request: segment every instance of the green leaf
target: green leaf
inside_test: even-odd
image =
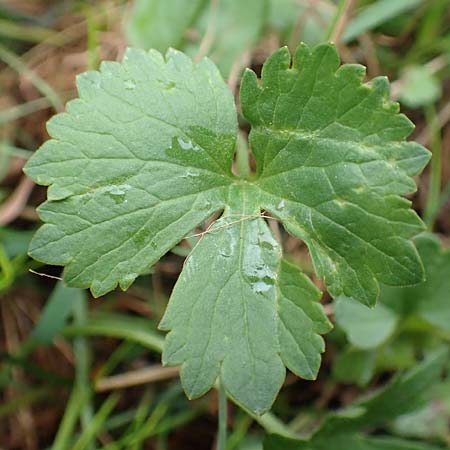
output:
[[[159,53],[129,49],[122,64],[110,62],[103,63],[100,72],[89,72],[79,76],[77,82],[80,99],[69,102],[66,113],[55,116],[47,125],[52,138],[28,162],[26,172],[40,184],[49,185],[48,201],[38,209],[42,220],[47,223],[38,231],[30,246],[30,256],[47,263],[66,266],[64,279],[72,287],[90,287],[96,297],[113,289],[119,283],[122,288],[126,288],[197,225],[224,206],[227,188],[232,183],[231,168],[236,130],[236,115],[232,97],[214,65],[206,59],[196,66],[181,52],[169,51],[165,60]]]
[[[365,33],[398,16],[418,7],[424,0],[397,0],[394,2],[390,0],[377,0],[377,1],[367,6],[349,23],[343,35],[342,40],[345,43],[350,42],[361,34]]]
[[[195,65],[184,54],[170,49],[165,58],[155,51],[128,50],[122,63],[103,63],[99,72],[89,72],[78,78],[79,99],[69,102],[67,112],[54,117],[47,126],[52,138],[29,161],[25,170],[40,184],[49,185],[48,200],[39,209],[45,223],[31,242],[30,255],[49,264],[65,265],[64,278],[70,287],[89,287],[96,297],[119,286],[124,289],[207,218],[223,210],[223,215],[205,232],[187,260],[160,327],[169,332],[162,359],[167,364],[181,364],[181,379],[190,398],[204,394],[220,376],[230,397],[259,414],[269,409],[284,379],[284,365],[306,380],[315,378],[324,346],[321,335],[331,327],[317,301],[321,294],[297,268],[282,260],[280,247],[271,234],[261,212],[268,211],[283,222],[287,230],[304,240],[310,248],[317,274],[324,279],[332,296],[344,295],[372,305],[378,296],[378,282],[395,285],[411,284],[422,280],[422,267],[411,238],[424,226],[401,195],[416,189],[412,178],[427,162],[430,154],[418,144],[401,142],[411,131],[412,125],[387,98],[389,88],[385,79],[376,79],[369,85],[362,85],[363,67],[351,65],[340,66],[335,47],[323,44],[312,51],[303,45],[296,51],[292,68],[288,49],[278,51],[264,64],[261,88],[252,72],[246,72],[241,91],[243,113],[252,125],[250,143],[258,166],[256,175],[241,180],[230,173],[238,125],[232,96],[215,66],[207,58]]]
[[[55,337],[60,333],[67,321],[74,307],[75,303],[86,302],[85,294],[82,290],[67,288],[62,282],[58,282],[51,294],[43,310],[38,322],[33,330],[30,338],[33,344],[50,345]]]
[[[450,251],[442,249],[441,245],[438,239],[432,235],[428,234],[423,234],[415,240],[417,248],[425,266],[426,281],[413,287],[395,288],[383,287],[382,294],[380,300],[391,308],[396,308],[403,317],[412,316],[419,316],[431,325],[447,332],[450,332],[450,303],[449,299],[450,285]]]
[[[0,242],[4,247],[6,254],[11,258],[26,255],[31,239],[35,231],[22,230],[18,231],[11,228],[0,227]]]
[[[373,351],[361,350],[357,350],[353,348],[348,348],[338,353],[338,354],[333,364],[333,377],[339,382],[356,384],[359,386],[366,386],[370,381],[374,373],[376,366],[376,353]]]
[[[390,428],[395,434],[403,437],[425,439],[438,439],[444,442],[448,441],[448,425],[450,418],[450,378],[447,372],[447,377],[442,383],[436,384],[432,387],[433,394],[430,401],[424,408],[399,416],[390,424]]]
[[[415,247],[408,239],[423,229],[423,223],[410,208],[410,202],[399,196],[416,189],[411,177],[419,172],[429,159],[429,152],[414,142],[401,142],[414,129],[409,120],[398,112],[398,104],[388,101],[389,86],[385,77],[376,78],[368,85],[363,83],[364,67],[356,65],[345,65],[339,68],[339,57],[331,45],[319,45],[311,52],[307,46],[299,45],[292,62],[288,50],[284,47],[270,57],[264,65],[261,88],[253,72],[247,70],[242,83],[241,92],[242,112],[251,124],[250,144],[257,162],[258,176],[256,183],[264,194],[262,206],[282,221],[289,232],[305,241],[309,248],[317,274],[324,279],[332,296],[344,295],[373,306],[379,293],[379,282],[389,285],[415,284],[423,280],[423,272]]]
[[[89,320],[82,324],[72,324],[65,327],[62,333],[67,336],[106,336],[114,338],[122,339],[139,344],[144,347],[161,353],[164,340],[162,335],[152,330],[148,320],[140,318],[117,314],[103,313],[90,314]]]
[[[407,107],[416,108],[432,104],[438,100],[441,95],[441,87],[439,82],[434,75],[429,72],[425,67],[419,66],[413,66],[406,69],[401,78],[403,83],[401,86],[400,95],[400,99]]]
[[[127,22],[127,35],[128,39],[133,46],[141,47],[146,49],[153,48],[164,52],[170,47],[174,47],[179,48],[183,43],[186,30],[196,19],[207,3],[207,0],[191,0],[187,2],[184,0],[136,0],[129,18]]]
[[[344,410],[332,413],[308,440],[292,439],[275,435],[270,436],[266,439],[264,449],[269,450],[279,449],[324,450],[329,449],[330,442],[333,442],[333,449],[338,450],[369,450],[432,449],[436,447],[428,447],[424,444],[417,444],[407,441],[391,439],[366,438],[358,433],[366,429],[384,424],[401,415],[419,408],[425,403],[429,396],[431,387],[439,381],[442,371],[448,360],[448,349],[443,349],[431,355],[415,368],[393,378],[390,383],[367,398],[354,403]]]
[[[450,283],[448,275],[450,271],[450,252],[442,250],[439,240],[431,234],[423,234],[415,240],[420,255],[425,267],[426,281],[413,287],[396,288],[383,286],[381,290],[380,301],[372,310],[350,299],[340,297],[335,304],[336,323],[344,330],[350,343],[357,349],[373,349],[373,353],[349,351],[340,354],[334,367],[334,372],[337,379],[346,382],[350,381],[363,383],[370,380],[369,366],[372,371],[396,370],[413,366],[416,362],[417,351],[422,352],[437,343],[433,341],[433,337],[450,330],[450,305],[449,301]],[[376,355],[376,369],[373,359]],[[363,365],[364,360],[368,366]],[[362,370],[366,367],[367,371]]]
[[[268,24],[269,28],[275,30],[281,37],[281,42],[297,42],[302,41],[309,45],[316,45],[322,42],[325,38],[326,32],[335,14],[336,6],[328,2],[320,2],[314,5],[314,13],[310,8],[309,4],[295,0],[269,0]]]
[[[170,47],[178,48],[184,51],[189,55],[206,54],[216,63],[224,76],[228,76],[236,60],[255,45],[262,34],[268,13],[268,0],[216,0],[212,1],[200,0],[191,0],[187,2],[183,0],[138,0],[135,4],[127,26],[127,33],[131,44],[147,49],[152,48],[164,52]],[[189,28],[191,38],[186,40]]]
[[[217,65],[225,78],[229,75],[234,63],[247,51],[251,50],[261,36],[267,19],[268,5],[268,0],[248,0],[244,2],[240,0],[218,0],[210,2],[210,8],[205,9],[198,21],[195,28],[201,39],[199,45],[186,46],[186,52],[193,55],[197,54],[200,48],[205,46],[205,41],[208,42],[208,55]]]
[[[323,339],[319,336],[331,330],[332,326],[324,314],[321,306],[318,302],[321,296],[320,292],[310,280],[295,266],[286,262],[282,261],[278,284],[279,293],[278,298],[278,311],[280,319],[278,327],[279,338],[281,347],[281,356],[286,366],[293,372],[305,379],[315,379],[320,366],[320,355],[325,349]]]
[[[331,414],[316,434],[316,438],[322,438],[328,435],[345,432],[354,432],[384,424],[403,414],[417,409],[423,406],[429,398],[431,387],[440,380],[441,373],[448,360],[448,349],[442,349],[428,356],[423,362],[407,372],[399,374],[392,379],[390,383],[367,398],[354,403],[348,408],[335,414]]]
[[[232,398],[258,414],[265,412],[273,402],[284,380],[285,372],[283,362],[298,375],[308,379],[314,379],[320,366],[320,353],[324,351],[324,341],[318,334],[329,331],[330,325],[317,302],[321,295],[315,286],[296,268],[281,260],[281,250],[266,223],[259,215],[257,191],[240,188],[230,192],[229,205],[223,215],[204,236],[188,258],[172,294],[167,311],[160,325],[161,329],[169,331],[163,354],[163,364],[181,365],[181,377],[184,388],[190,398],[199,397],[211,388],[218,376]]]
[[[362,349],[371,349],[379,346],[387,340],[393,333],[396,329],[398,321],[396,313],[381,303],[379,303],[372,309],[349,298],[339,297],[335,304],[335,314],[336,322],[345,332],[350,343],[357,348]]]
[[[389,437],[382,437],[372,438],[356,434],[354,435],[344,435],[332,436],[333,450],[444,450],[443,448],[432,445],[426,443],[408,440]],[[275,436],[271,436],[264,442],[264,450],[330,450],[330,441],[318,443],[300,442],[293,440],[289,441]]]

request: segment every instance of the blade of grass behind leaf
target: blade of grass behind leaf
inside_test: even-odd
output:
[[[85,301],[85,295],[83,291],[79,289],[69,288],[64,285],[63,282],[58,282],[55,287],[46,304],[38,322],[32,332],[31,339],[34,344],[46,345],[50,345],[55,337],[60,333],[70,315],[73,308],[77,308],[80,303]]]
[[[424,1],[422,0],[378,0],[378,1],[364,8],[348,25],[342,37],[342,42],[347,43],[353,40],[361,34],[371,30],[384,23],[396,17],[401,14],[405,13],[418,6]]]

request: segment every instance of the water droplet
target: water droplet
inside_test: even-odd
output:
[[[201,209],[210,209],[211,207],[211,202],[209,200],[205,200],[200,206]]]
[[[339,207],[343,209],[347,207],[347,203],[342,199],[338,198],[337,197],[334,201]]]
[[[247,276],[250,282],[252,290],[256,293],[261,293],[266,292],[272,288],[275,282],[276,277],[275,273],[267,266],[262,265],[252,268],[251,273],[247,273]]]
[[[172,89],[177,86],[175,82],[171,80],[167,80],[157,79],[158,84],[163,88],[161,89],[167,90],[167,91]]]
[[[144,228],[134,235],[133,235],[132,239],[133,243],[137,245],[140,248],[144,247],[147,243],[147,239],[150,234],[150,231]]]
[[[180,146],[183,150],[194,150],[195,148],[193,143],[190,139],[186,140],[182,139],[184,138],[179,137],[178,140],[178,142]]]
[[[104,188],[104,192],[114,200],[116,204],[119,204],[125,202],[126,191],[130,189],[132,187],[124,183],[124,185],[116,185],[108,186]]]
[[[124,84],[125,85],[125,89],[130,90],[131,90],[135,89],[136,85],[132,80],[126,80]]]
[[[173,81],[169,81],[164,84],[164,88],[165,90],[169,90],[173,89],[176,85],[177,84]]]
[[[125,191],[118,186],[113,186],[107,191],[112,195],[116,195],[120,196],[125,194]]]
[[[187,170],[186,173],[181,176],[181,178],[195,178],[200,176],[201,175],[197,172],[189,170]]]
[[[252,283],[252,290],[256,293],[261,293],[266,292],[272,287],[273,283],[271,284],[267,283],[263,281],[257,281],[259,282]]]
[[[269,231],[269,230],[265,229],[267,230],[261,230],[258,235],[258,244],[263,248],[265,248],[271,250],[278,247],[278,243]]]
[[[276,208],[276,209],[280,211],[284,209],[285,205],[285,201],[283,200],[281,200],[278,204]]]

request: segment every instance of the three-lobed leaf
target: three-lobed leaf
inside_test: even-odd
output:
[[[49,264],[65,265],[64,278],[71,287],[89,287],[96,297],[120,285],[123,289],[213,213],[224,211],[221,217],[206,231],[188,257],[160,326],[169,332],[162,358],[167,365],[181,365],[181,379],[188,395],[195,398],[208,390],[218,377],[234,400],[259,414],[269,409],[285,377],[285,366],[303,378],[315,378],[325,344],[320,336],[331,327],[319,304],[320,293],[300,270],[282,259],[280,244],[275,240],[261,212],[266,211],[283,222],[285,228],[308,244],[317,274],[323,278],[332,296],[344,295],[373,306],[378,295],[378,283],[401,285],[416,283],[424,277],[420,260],[410,238],[422,229],[422,223],[401,195],[416,189],[412,178],[427,162],[430,154],[418,144],[403,141],[413,126],[388,99],[388,85],[384,77],[362,85],[364,68],[354,65],[339,66],[338,54],[332,45],[321,45],[312,50],[302,44],[291,58],[287,49],[278,50],[264,65],[261,86],[252,72],[245,73],[241,88],[242,111],[252,127],[250,143],[257,165],[256,178],[240,179],[231,174],[237,125],[232,96],[213,64],[206,59],[196,65],[182,53],[172,50],[164,57],[155,51],[128,50],[122,63],[103,63],[99,72],[88,72],[77,79],[80,98],[69,103],[67,111],[48,122],[52,138],[29,161],[25,171],[39,183],[49,186],[48,201],[39,208],[45,224],[34,237],[29,251],[33,257]]]
[[[249,143],[256,158],[259,177],[256,184],[264,193],[264,207],[282,221],[288,231],[307,242],[317,274],[324,279],[332,296],[344,295],[373,306],[379,293],[379,282],[389,285],[409,285],[422,281],[423,275],[416,249],[409,239],[423,229],[422,223],[410,206],[410,202],[399,196],[416,189],[412,176],[420,172],[429,159],[429,152],[418,144],[403,141],[412,131],[413,126],[405,116],[398,113],[398,104],[388,101],[389,86],[386,77],[373,79],[370,85],[362,84],[364,68],[358,65],[339,65],[338,55],[332,46],[320,45],[312,53],[306,45],[299,45],[292,62],[286,47],[270,57],[263,67],[262,88],[258,86],[255,74],[247,70],[241,88],[242,111],[252,126]]]

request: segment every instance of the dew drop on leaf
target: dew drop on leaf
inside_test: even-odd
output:
[[[194,145],[194,143],[189,139],[186,140],[182,139],[184,138],[178,137],[177,142],[178,140],[178,143],[183,150],[198,150],[198,147]]]

